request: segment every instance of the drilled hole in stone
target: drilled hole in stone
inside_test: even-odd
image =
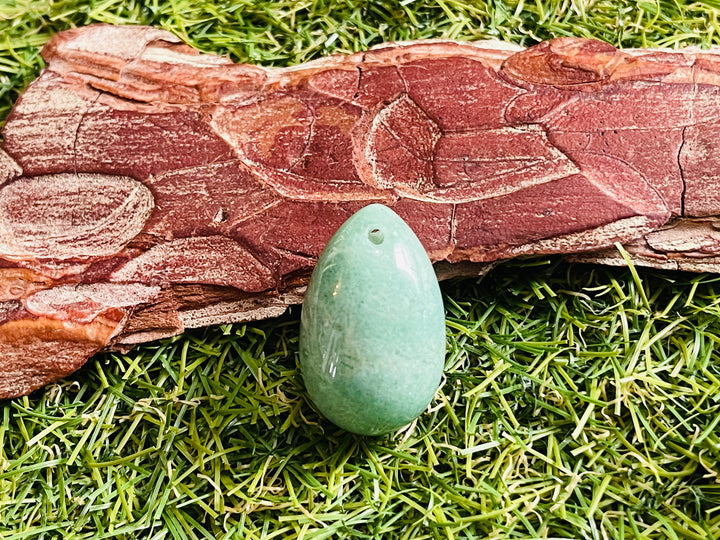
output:
[[[372,228],[368,233],[368,239],[373,243],[377,245],[381,244],[384,240],[384,236],[382,232],[379,228]]]

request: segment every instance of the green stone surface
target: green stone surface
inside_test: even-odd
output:
[[[440,382],[444,365],[445,343],[444,310],[439,286],[432,266],[423,247],[413,232],[399,216],[385,206],[374,204],[363,208],[346,221],[327,244],[312,275],[303,304],[300,335],[300,365],[306,388],[317,408],[330,420],[346,430],[363,435],[378,435],[398,429],[420,415],[430,402]]]

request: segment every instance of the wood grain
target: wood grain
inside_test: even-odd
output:
[[[559,252],[583,261],[624,264],[613,244],[622,242],[637,264],[694,271],[720,271],[720,137],[720,55],[714,51],[619,50],[597,41],[564,37],[525,49],[502,43],[434,41],[387,45],[354,55],[329,57],[283,70],[234,64],[226,58],[200,54],[169,33],[153,28],[98,25],[58,33],[42,51],[48,66],[19,99],[4,126],[0,172],[0,398],[19,396],[74,371],[99,349],[122,349],[196,326],[276,316],[292,303],[299,303],[317,257],[332,234],[351,213],[374,201],[391,206],[417,233],[441,277],[480,272],[498,260]]]

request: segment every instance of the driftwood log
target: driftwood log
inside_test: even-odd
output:
[[[562,38],[524,49],[501,43],[424,42],[388,45],[351,56],[334,56],[287,69],[265,69],[199,53],[166,32],[151,28],[97,25],[55,35],[42,52],[49,65],[20,98],[6,122],[0,160],[0,397],[20,396],[74,371],[99,349],[121,349],[197,326],[272,316],[299,301],[319,252],[348,215],[372,201],[392,206],[417,233],[442,275],[480,271],[483,265],[511,257],[553,253],[574,254],[582,260],[622,264],[614,243],[622,242],[637,264],[697,271],[720,271],[720,54],[700,51],[621,50],[594,40]]]

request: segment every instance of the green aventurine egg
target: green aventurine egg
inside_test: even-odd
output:
[[[444,365],[445,345],[444,309],[436,275],[423,247],[413,232],[399,216],[385,206],[373,204],[362,209],[347,220],[330,240],[320,257],[309,284],[303,304],[300,335],[300,365],[305,385],[312,400],[325,417],[346,430],[363,435],[379,435],[398,429],[419,416],[428,405],[439,385]]]

